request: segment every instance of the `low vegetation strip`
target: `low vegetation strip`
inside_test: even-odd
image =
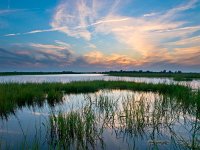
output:
[[[130,77],[143,77],[160,78],[165,77],[172,78],[176,81],[190,81],[194,79],[200,79],[200,73],[181,73],[165,72],[108,72],[105,74],[112,76]]]
[[[21,107],[27,105],[32,105],[37,104],[42,105],[46,99],[48,103],[53,105],[56,102],[62,102],[63,94],[78,93],[85,93],[94,92],[103,89],[117,89],[126,90],[143,91],[147,91],[158,92],[162,94],[166,94],[177,98],[185,101],[189,101],[196,100],[199,95],[200,92],[197,92],[199,94],[192,92],[191,88],[189,87],[178,85],[173,84],[169,85],[165,84],[160,84],[140,83],[121,81],[77,81],[79,82],[63,83],[0,83],[0,115],[4,115],[13,112],[17,107]]]

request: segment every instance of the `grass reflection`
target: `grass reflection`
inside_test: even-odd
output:
[[[102,92],[91,97],[90,95],[85,96],[84,100],[87,101],[87,105],[77,110],[73,110],[67,114],[59,114],[58,116],[54,115],[50,118],[52,135],[54,143],[59,143],[59,145],[67,144],[72,146],[67,148],[96,149],[101,142],[102,147],[106,148],[106,144],[108,144],[104,139],[104,134],[109,131],[112,131],[115,135],[115,140],[122,138],[130,145],[132,145],[136,149],[135,140],[144,141],[147,147],[155,149],[159,149],[163,147],[168,148],[185,149],[200,149],[199,138],[200,128],[199,113],[197,108],[197,104],[190,104],[190,110],[185,111],[186,106],[177,99],[156,93],[130,94],[118,96],[111,96],[106,92]]]
[[[66,84],[15,84],[12,86],[6,85],[0,85],[1,92],[0,101],[0,110],[1,116],[5,116],[12,112],[25,106],[38,106],[43,107],[45,101],[53,110],[59,103],[62,107],[62,104],[70,105],[70,100],[66,102],[64,95],[71,93],[85,93],[80,100],[80,104],[75,107],[71,107],[70,111],[63,108],[59,113],[53,111],[48,117],[48,121],[43,122],[46,132],[47,130],[45,144],[48,149],[107,149],[109,143],[107,135],[114,141],[119,143],[127,148],[134,149],[139,149],[141,145],[148,149],[200,149],[200,91],[192,91],[190,88],[177,85],[169,85],[157,84],[159,85],[123,82],[90,81],[92,82],[81,82]],[[41,149],[40,138],[36,137],[30,145],[26,141],[25,149]],[[89,88],[89,83],[94,84],[94,87]],[[88,92],[96,92],[93,94],[88,94]],[[0,142],[0,149],[3,143]],[[11,94],[8,92],[14,92]]]

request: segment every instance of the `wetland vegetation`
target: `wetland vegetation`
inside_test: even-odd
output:
[[[34,108],[34,114],[39,114],[38,110],[48,107],[47,115],[42,115],[43,119],[38,125],[30,128],[38,133],[33,135],[30,141],[26,135],[26,132],[23,132],[22,141],[17,147],[11,146],[0,137],[0,146],[3,150],[4,148],[13,149],[111,149],[115,148],[118,149],[122,148],[131,149],[200,149],[200,91],[191,89],[191,87],[174,84],[162,84],[140,83],[121,81],[77,81],[68,83],[0,83],[0,110],[1,120],[8,121],[11,116],[17,116],[17,113],[25,108],[29,109]],[[21,122],[18,127],[22,128]],[[39,132],[38,129],[44,130]],[[44,134],[39,135],[40,132]]]
[[[104,74],[112,76],[123,77],[140,77],[157,78],[161,78],[165,77],[168,78],[172,78],[176,81],[191,81],[194,79],[200,79],[200,73],[191,73],[193,72],[188,73],[179,71],[171,72],[173,71],[168,71],[164,70],[159,72],[145,71],[140,70],[138,71],[126,71],[120,70],[122,71],[118,71],[100,72],[74,72],[70,71],[54,72],[0,72],[0,76],[5,76],[22,75],[57,75],[74,74]]]
[[[55,101],[62,101],[63,94],[78,93],[84,93],[95,92],[102,89],[116,89],[142,91],[149,91],[158,92],[164,94],[168,94],[171,96],[179,97],[177,98],[182,99],[186,101],[195,99],[195,95],[189,87],[179,85],[153,84],[139,83],[120,81],[79,81],[81,82],[61,83],[0,83],[0,115],[6,114],[10,112],[14,112],[15,108],[24,106],[25,105],[32,105],[36,103],[41,103],[46,100],[53,105]]]
[[[182,73],[181,71],[171,72],[173,71],[169,71],[167,72],[166,70],[159,72],[155,72],[145,71],[139,70],[141,71],[113,71],[107,72],[105,73],[111,76],[126,77],[141,77],[158,78],[166,77],[168,78],[172,78],[176,81],[192,81],[194,79],[200,79],[200,73]]]

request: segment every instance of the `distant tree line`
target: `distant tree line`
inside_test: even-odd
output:
[[[174,71],[174,72],[170,70],[169,71],[165,70],[159,71],[158,72],[152,71],[147,70],[147,71],[140,70],[136,71],[137,70],[129,71],[119,70],[121,71],[114,71],[104,72],[107,73],[176,73],[180,74],[183,72],[179,70],[178,71]]]

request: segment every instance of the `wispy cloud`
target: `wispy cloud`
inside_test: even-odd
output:
[[[87,29],[83,28],[75,30],[74,29],[75,27],[80,26],[85,26],[89,25],[86,23],[89,21],[93,21],[92,9],[90,9],[89,5],[88,7],[84,0],[79,1],[79,2],[75,0],[75,1],[69,3],[68,1],[64,1],[60,4],[58,6],[56,9],[53,19],[52,23],[51,24],[52,28],[59,28],[64,26],[65,28],[59,30],[62,32],[70,36],[80,38],[80,37],[84,38],[88,40],[91,38],[91,34]]]
[[[61,50],[68,48],[67,46],[61,46],[49,44],[45,44],[35,43],[30,43],[29,46],[42,49],[48,49]]]
[[[60,46],[70,49],[71,49],[72,46],[69,44],[65,42],[57,40],[55,40],[55,43],[59,45]]]
[[[200,36],[193,36],[195,37],[186,38],[178,40],[174,42],[169,42],[165,44],[168,46],[177,46],[175,47],[180,46],[184,46],[195,45],[199,46],[200,44]]]
[[[114,10],[117,6],[119,2],[118,0],[113,2],[111,6],[110,4],[110,8],[105,8],[109,6],[107,1],[101,1],[101,4],[99,1],[93,0],[86,1],[84,0],[74,0],[73,2],[66,0],[61,3],[60,3],[57,8],[54,15],[53,20],[51,24],[52,28],[59,28],[64,26],[65,28],[61,29],[60,31],[70,36],[78,38],[83,38],[87,40],[91,39],[92,34],[88,28],[91,27],[101,24],[116,22],[120,22],[125,21],[129,19],[128,17],[121,18],[119,19],[109,18],[103,19],[104,16],[100,15],[99,16],[101,10],[103,9],[107,11],[105,14],[107,15],[114,11]]]
[[[13,34],[7,34],[3,36],[9,36],[7,37],[11,36],[14,36],[21,35],[21,33],[17,33]]]
[[[98,25],[98,24],[102,24],[116,22],[120,22],[128,20],[130,18],[124,18],[120,19],[115,19],[101,20],[97,22],[95,22],[91,24],[85,25],[87,26],[76,26],[71,29],[71,33],[75,33],[71,36],[73,36],[76,34],[79,34],[79,30]],[[22,35],[33,34],[47,32],[62,31],[68,30],[68,27],[67,26],[64,26],[60,27],[54,28],[39,30],[35,30],[23,33],[14,33],[3,35],[6,36],[15,36]]]
[[[175,48],[173,53],[169,53],[171,56],[171,58],[169,62],[182,64],[187,65],[200,65],[199,59],[200,57],[200,46],[191,46],[193,47],[189,46],[191,47],[177,48]],[[177,59],[174,59],[175,58]]]
[[[157,15],[158,13],[153,12],[151,13],[145,14],[142,16],[147,17],[151,17]]]
[[[52,29],[54,28],[48,29],[47,29],[33,30],[28,32],[20,33],[14,33],[3,35],[6,36],[16,36],[21,35],[34,34],[38,33],[49,32],[58,31],[66,27],[62,27],[60,28],[56,28]]]
[[[89,43],[88,46],[89,48],[96,49],[97,48],[96,45],[95,45],[91,43]]]
[[[24,9],[13,9],[7,8],[9,9],[0,9],[0,15],[2,15],[15,14],[21,12],[34,11],[40,10],[40,8]]]
[[[52,57],[50,58],[55,59],[58,61],[62,61],[66,63],[65,65],[70,62],[73,62],[75,58],[74,52],[71,48],[70,44],[65,43],[60,41],[55,41],[56,44],[49,44],[33,43],[29,43],[29,46],[35,49],[35,51],[40,52],[38,53],[43,54],[45,55],[40,55],[38,56],[42,56],[42,57],[46,55],[50,55],[47,57]],[[74,55],[73,56],[73,57],[70,56]]]
[[[120,19],[113,19],[101,20],[94,23],[89,24],[86,26],[78,26],[73,29],[75,29],[86,28],[100,24],[109,23],[116,22],[120,22],[125,21],[131,19],[129,18],[122,18]]]
[[[199,0],[191,0],[189,1],[185,4],[183,4],[177,7],[175,7],[171,9],[160,18],[161,20],[165,21],[165,19],[169,20],[170,18],[173,19],[175,18],[173,17],[177,16],[175,14],[188,10],[195,7],[198,1]]]
[[[3,49],[0,48],[0,66],[4,67],[8,65],[19,66],[23,68],[24,67],[43,67],[51,65],[51,66],[64,67],[69,65],[76,61],[76,57],[77,57],[73,51],[74,50],[68,49],[69,47],[70,46],[63,42],[62,44],[60,43],[61,41],[59,43],[53,44],[44,44],[38,43],[20,44],[16,44],[14,47],[14,51],[13,48],[7,50]]]
[[[125,44],[132,49],[132,52],[137,53],[141,56],[136,59],[144,63],[148,63],[157,61],[164,60],[168,61],[173,59],[175,62],[177,50],[167,47],[166,41],[174,40],[174,38],[181,39],[185,39],[183,38],[189,37],[194,33],[200,30],[199,26],[186,26],[187,21],[179,21],[173,16],[178,16],[178,14],[186,10],[193,8],[197,2],[196,0],[192,0],[185,4],[171,9],[166,12],[162,14],[156,15],[155,17],[150,15],[152,18],[144,17],[145,16],[137,17],[132,17],[128,20],[123,22],[115,22],[107,24],[101,25],[103,24],[97,25],[95,30],[97,33],[110,34],[114,35],[119,42]],[[120,19],[125,17],[114,14],[106,17],[113,17],[111,18]],[[186,57],[179,57],[184,60]]]
[[[22,33],[12,33],[3,36],[9,36],[26,35],[47,32],[53,32],[58,31],[75,38],[81,38],[86,41],[87,47],[88,47],[94,50],[99,48],[95,45],[91,44],[94,36],[102,35],[107,36],[112,36],[116,41],[125,46],[125,49],[129,49],[130,56],[126,54],[122,55],[123,51],[123,47],[120,54],[115,52],[114,48],[112,53],[106,53],[106,54],[101,51],[91,51],[85,54],[82,58],[84,61],[90,65],[98,65],[107,67],[120,65],[123,66],[139,66],[159,62],[161,61],[171,63],[194,65],[200,65],[200,63],[197,59],[199,55],[199,43],[200,43],[198,34],[200,30],[200,25],[195,25],[188,21],[186,17],[179,18],[180,15],[186,11],[192,9],[197,6],[198,0],[191,0],[181,4],[180,5],[162,12],[151,11],[147,14],[142,14],[139,16],[120,14],[117,10],[122,1],[114,0],[109,1],[105,0],[100,1],[96,0],[76,0],[72,1],[68,0],[63,0],[58,5],[55,10],[52,20],[50,24],[51,28],[49,29],[40,29]],[[71,45],[62,41],[55,40],[55,43],[51,45],[46,44],[32,43],[29,46],[42,50],[43,53],[48,53],[64,60],[65,55],[61,52],[66,49],[72,54],[69,50],[71,49]]]
[[[4,15],[18,12],[25,11],[28,9],[0,9],[0,15]]]

